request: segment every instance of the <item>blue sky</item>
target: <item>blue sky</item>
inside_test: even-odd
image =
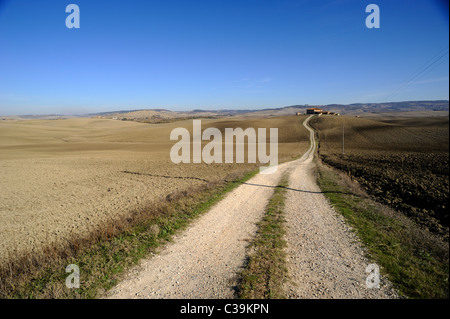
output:
[[[69,114],[143,108],[165,108],[173,110],[265,108],[301,104],[318,104],[449,99],[448,41],[449,37],[448,8],[440,1],[426,0],[391,0],[387,1],[335,0],[331,1],[309,0],[203,0],[120,1],[80,0],[0,0],[0,115],[23,114]],[[380,7],[381,28],[369,30],[365,24],[366,16],[365,8],[372,2]],[[66,16],[65,8],[72,2],[80,7],[80,29],[68,29],[65,24]]]

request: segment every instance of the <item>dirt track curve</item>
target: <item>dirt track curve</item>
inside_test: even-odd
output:
[[[272,174],[259,174],[234,190],[208,212],[193,222],[190,227],[178,235],[156,255],[142,261],[140,265],[130,270],[122,281],[107,294],[106,298],[234,298],[238,272],[242,269],[246,256],[248,243],[253,237],[256,231],[256,223],[261,220],[266,205],[281,177],[285,172],[289,172],[290,180],[288,195],[286,202],[288,268],[291,279],[285,288],[290,298],[391,298],[395,295],[387,282],[383,279],[380,289],[368,289],[365,285],[366,276],[365,269],[369,263],[364,257],[363,249],[345,222],[330,206],[316,185],[312,171],[315,147],[313,130],[308,126],[310,116],[302,124],[310,131],[311,147],[300,159],[279,165],[278,170]]]

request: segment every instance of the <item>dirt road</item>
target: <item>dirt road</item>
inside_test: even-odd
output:
[[[282,175],[288,171],[290,175],[290,188],[297,189],[289,191],[286,205],[289,270],[294,283],[286,287],[290,298],[340,297],[344,298],[355,297],[390,297],[384,289],[370,290],[364,287],[366,275],[365,268],[369,262],[364,259],[362,249],[341,218],[334,212],[318,189],[310,172],[315,146],[312,129],[308,126],[309,117],[303,124],[311,131],[311,147],[300,159],[280,165],[276,173],[267,175],[259,174],[234,190],[208,212],[198,219],[185,231],[179,235],[159,253],[141,262],[140,266],[130,271],[122,282],[109,292],[107,298],[234,298],[237,281],[237,274],[244,264],[249,240],[253,238],[256,230],[256,223],[261,220],[266,205]]]

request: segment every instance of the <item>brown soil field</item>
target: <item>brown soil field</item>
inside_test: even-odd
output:
[[[229,176],[254,169],[256,164],[173,164],[170,159],[170,149],[177,141],[170,141],[170,131],[178,126],[192,130],[192,121],[188,120],[171,123],[151,124],[106,119],[86,118],[57,120],[6,120],[0,122],[0,262],[29,253],[39,253],[44,247],[64,242],[74,235],[87,235],[103,225],[138,209],[143,209],[151,203],[167,196],[211,181],[224,180]],[[286,116],[274,118],[234,120],[208,119],[202,120],[202,130],[208,127],[217,127],[223,131],[227,127],[247,127],[261,128],[279,127],[279,162],[290,160],[304,153],[309,146],[308,132],[302,127],[303,116]]]
[[[395,116],[383,117],[359,118],[346,116],[336,117],[321,116],[312,120],[311,125],[317,130],[320,141],[319,152],[321,159],[326,163],[347,173],[380,202],[389,206],[402,213],[440,237],[448,241],[449,231],[448,201],[449,191],[449,119],[448,114],[444,117],[406,117],[399,113]],[[344,155],[342,148],[344,130]]]

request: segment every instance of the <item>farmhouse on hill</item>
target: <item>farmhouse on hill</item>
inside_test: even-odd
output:
[[[319,108],[309,108],[306,110],[306,114],[310,114],[327,115],[339,115],[338,113],[327,111],[325,111]]]
[[[306,114],[321,114],[323,112],[322,109],[316,108],[309,108],[306,110]]]

